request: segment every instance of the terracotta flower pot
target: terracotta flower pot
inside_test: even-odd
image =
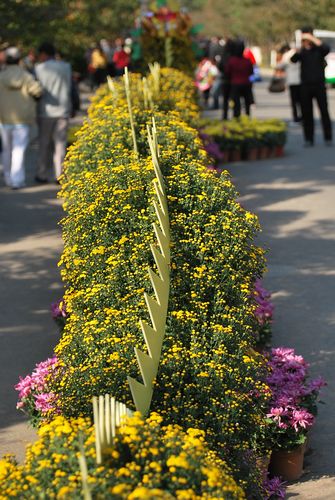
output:
[[[258,148],[249,148],[251,149],[247,149],[246,155],[246,159],[249,161],[256,161],[258,158]]]
[[[279,145],[275,147],[275,155],[276,157],[280,157],[284,156],[284,147],[283,145]]]
[[[275,156],[276,150],[275,152],[275,147],[273,146],[271,147],[269,147],[269,158],[274,158]]]
[[[262,159],[261,160],[265,159],[269,157],[269,148],[267,146],[263,146],[258,149],[258,159]]]
[[[297,480],[301,477],[303,470],[304,449],[304,445],[301,445],[291,450],[276,450],[272,452],[270,464],[270,470],[271,474],[277,476],[281,476],[284,480],[289,481]]]
[[[262,477],[265,482],[266,479],[268,474],[268,470],[270,462],[270,455],[264,455],[266,456],[258,457],[256,460],[257,467],[258,467],[262,474]]]
[[[229,159],[229,150],[227,149],[223,150],[221,150],[221,152],[223,155],[223,161],[224,163],[228,163]]]
[[[238,149],[234,149],[236,150],[230,150],[229,159],[232,162],[237,162],[241,161],[241,151]]]

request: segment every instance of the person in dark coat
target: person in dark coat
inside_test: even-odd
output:
[[[231,94],[231,83],[229,78],[226,72],[226,67],[228,63],[229,58],[232,56],[234,48],[234,43],[232,39],[227,38],[223,46],[220,59],[218,66],[222,76],[222,83],[223,105],[223,117],[222,115],[223,120],[227,120],[228,118],[229,105],[229,101]]]
[[[302,48],[291,57],[292,63],[301,62],[301,104],[304,134],[306,146],[314,146],[314,128],[313,105],[313,99],[316,100],[320,111],[323,133],[326,144],[331,144],[332,138],[332,126],[328,110],[327,96],[325,84],[325,65],[326,67],[325,57],[330,51],[329,46],[323,43],[313,35],[313,30],[310,28],[304,28],[301,35],[302,41]]]
[[[253,66],[250,60],[243,56],[244,48],[245,48],[243,42],[237,42],[235,45],[233,55],[230,57],[226,66],[225,74],[231,83],[231,94],[234,104],[234,117],[236,118],[240,116],[241,112],[241,99],[243,98],[245,106],[245,111],[247,115],[250,115],[250,106],[252,103],[252,97],[250,77],[253,72]]]

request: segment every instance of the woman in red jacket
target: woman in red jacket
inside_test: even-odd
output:
[[[114,62],[116,76],[122,76],[124,73],[125,67],[128,67],[130,63],[130,55],[125,51],[123,44],[122,47],[118,50],[116,50],[113,56],[113,64]]]
[[[225,72],[231,83],[231,94],[234,104],[234,117],[239,117],[241,113],[241,98],[245,99],[244,100],[246,115],[250,115],[250,106],[252,102],[251,95],[252,97],[252,92],[250,78],[253,72],[253,66],[250,60],[243,56],[244,49],[244,45],[241,41],[235,44],[233,54],[228,60]]]

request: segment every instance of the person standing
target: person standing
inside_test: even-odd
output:
[[[250,115],[250,106],[252,103],[252,95],[250,77],[253,72],[253,66],[250,60],[243,56],[244,48],[244,44],[238,41],[235,45],[233,54],[229,59],[227,64],[225,73],[231,84],[231,94],[234,104],[234,117],[236,118],[240,116],[241,112],[241,98],[244,99],[246,115]]]
[[[328,110],[326,87],[325,86],[325,56],[329,53],[330,48],[313,35],[313,30],[310,28],[304,28],[301,35],[302,43],[301,50],[292,55],[291,60],[294,63],[301,62],[301,101],[305,146],[314,146],[314,128],[313,105],[313,99],[316,99],[320,111],[324,137],[326,144],[331,144],[332,138],[332,126]]]
[[[25,186],[25,170],[24,166],[25,154],[29,141],[30,126],[34,124],[36,120],[36,99],[40,97],[42,90],[41,85],[34,79],[32,75],[19,66],[21,56],[17,47],[9,47],[6,51],[6,67],[0,73],[0,126],[2,145],[2,153],[5,184],[13,189],[18,189]]]
[[[201,93],[203,100],[203,102],[206,109],[208,105],[209,96],[212,86],[219,73],[219,71],[214,61],[208,58],[209,57],[204,57],[199,63],[196,70],[195,77],[195,84]]]
[[[130,57],[129,53],[125,50],[125,47],[122,43],[122,46],[115,51],[112,59],[115,69],[115,75],[118,76],[122,76],[124,73],[126,67],[129,67],[130,63]]]
[[[53,45],[49,43],[43,43],[38,50],[40,63],[36,65],[35,71],[38,81],[42,84],[43,92],[38,104],[38,134],[39,152],[37,172],[35,178],[36,182],[43,183],[48,182],[47,176],[48,164],[52,146],[54,150],[53,159],[56,181],[62,173],[64,160],[66,152],[66,148],[68,124],[72,108],[71,95],[72,73],[70,64],[62,60],[55,60],[56,51]]]
[[[92,76],[92,83],[93,87],[92,90],[97,88],[101,85],[105,83],[107,78],[107,65],[108,65],[107,61],[106,56],[100,45],[101,44],[97,44],[91,54],[90,64],[89,65]]]
[[[219,64],[218,66],[221,72],[222,78],[222,83],[223,105],[223,114],[222,116],[223,120],[228,120],[229,101],[231,93],[231,83],[226,73],[226,67],[229,59],[232,55],[234,51],[234,43],[232,39],[227,38],[222,45],[222,50]]]
[[[281,59],[277,67],[285,71],[286,78],[286,82],[289,90],[292,113],[293,121],[295,123],[301,122],[302,118],[301,103],[301,71],[300,62],[294,63],[290,60],[295,53],[295,49],[290,47],[289,45],[285,45],[279,50],[282,55]]]

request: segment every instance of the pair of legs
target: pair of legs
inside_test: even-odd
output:
[[[241,99],[244,98],[245,111],[247,115],[250,115],[250,106],[252,102],[252,94],[251,83],[246,85],[231,85],[231,91],[232,97],[234,104],[234,117],[236,118],[241,115]]]
[[[21,124],[13,125],[9,124],[0,125],[2,144],[2,156],[4,179],[6,185],[15,188],[20,188],[25,186],[25,170],[24,163],[26,150],[29,143],[29,125]]]
[[[290,85],[289,88],[290,97],[291,105],[293,120],[294,122],[298,122],[301,121],[302,117],[301,102],[301,85]]]
[[[64,158],[65,158],[66,150],[68,123],[68,118],[48,118],[40,117],[38,120],[38,132],[39,152],[37,173],[37,177],[41,180],[47,180],[48,163],[52,146],[53,145],[53,162],[56,180],[62,174]]]
[[[208,105],[208,104],[210,93],[211,88],[209,88],[207,89],[202,91],[202,96],[204,105],[207,109]]]
[[[328,110],[327,96],[326,89],[324,84],[314,84],[312,85],[302,84],[301,89],[301,102],[303,122],[304,134],[305,140],[309,143],[314,143],[314,127],[313,104],[313,99],[316,99],[320,112],[323,131],[324,139],[328,142],[332,140],[332,126]]]
[[[222,87],[223,95],[223,120],[227,120],[228,118],[229,102],[231,91],[231,85],[229,81],[225,81],[227,82],[224,82]]]
[[[216,78],[211,89],[211,95],[213,99],[213,109],[219,109],[219,99],[222,94],[222,83],[221,78]]]

